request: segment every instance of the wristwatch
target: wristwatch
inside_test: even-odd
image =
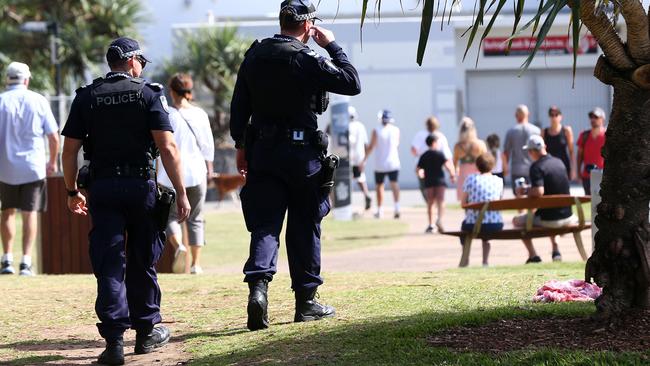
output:
[[[78,190],[67,190],[67,193],[68,197],[74,197],[78,195],[80,191]]]

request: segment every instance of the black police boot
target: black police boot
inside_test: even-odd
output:
[[[164,326],[159,326],[154,328],[148,333],[142,332],[137,332],[136,335],[135,348],[134,350],[135,354],[144,354],[152,352],[155,349],[163,346],[169,342],[170,336],[170,332],[168,328]]]
[[[124,360],[123,339],[119,338],[118,340],[107,342],[106,349],[102,352],[98,358],[97,363],[104,365],[124,365]]]
[[[294,320],[294,322],[303,322],[323,319],[324,318],[335,317],[335,309],[334,307],[322,304],[315,300],[317,287],[313,289],[295,292],[296,306],[296,310]]]
[[[250,291],[247,308],[248,317],[247,328],[252,331],[269,328],[269,323],[267,310],[268,304],[268,280],[263,279],[248,283]]]

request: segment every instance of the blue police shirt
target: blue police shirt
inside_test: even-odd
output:
[[[85,139],[88,134],[87,125],[91,117],[91,88],[87,86],[77,90],[77,94],[72,104],[69,115],[62,133],[63,136],[81,140]],[[146,116],[148,125],[150,130],[157,130],[173,132],[168,116],[168,109],[167,102],[162,91],[162,86],[158,84],[153,84],[147,83],[143,90],[143,94],[147,111]],[[131,76],[124,73],[111,72],[106,75],[106,78],[117,77],[130,78]],[[119,139],[121,136],[105,136],[105,138],[112,138]]]
[[[344,95],[358,95],[361,90],[359,77],[357,71],[349,61],[343,50],[336,42],[332,42],[325,48],[332,60],[322,56],[312,50],[294,37],[275,35],[271,40],[277,42],[295,42],[297,48],[301,48],[292,61],[293,69],[300,78],[299,84],[278,85],[278,88],[304,88],[305,86]],[[282,90],[254,90],[250,85],[256,80],[248,80],[246,75],[265,62],[257,60],[253,64],[248,56],[242,64],[239,71],[231,103],[230,128],[231,135],[238,146],[242,146],[244,133],[251,117],[255,115],[253,104],[255,98],[263,98],[268,97],[268,93],[282,93]],[[293,116],[301,124],[293,127],[315,129],[317,128],[317,119],[315,113],[309,110],[300,110],[300,116]],[[277,106],[278,111],[294,108],[296,101],[288,100],[285,104]],[[252,49],[256,46],[257,42],[250,48]]]

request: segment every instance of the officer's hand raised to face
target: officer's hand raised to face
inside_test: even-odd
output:
[[[325,47],[335,40],[334,33],[331,31],[321,27],[317,26],[312,26],[310,30],[311,35],[315,42],[321,47]]]

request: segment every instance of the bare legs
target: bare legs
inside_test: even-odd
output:
[[[16,209],[6,209],[1,212],[0,217],[0,231],[4,255],[13,252],[13,244],[16,232],[15,223]],[[21,212],[22,220],[22,229],[23,235],[22,239],[23,255],[26,256],[31,256],[32,248],[37,236],[37,211],[27,211],[25,212]]]

